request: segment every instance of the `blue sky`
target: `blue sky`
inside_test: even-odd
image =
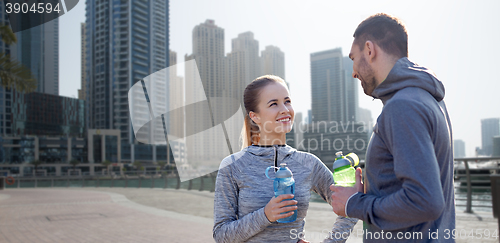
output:
[[[401,18],[405,23],[409,32],[409,45],[410,59],[421,65],[431,68],[443,82],[446,88],[446,100],[452,121],[455,139],[461,139],[466,141],[467,156],[474,156],[474,148],[481,145],[480,120],[485,118],[500,117],[499,98],[500,84],[498,75],[500,50],[497,46],[500,39],[500,16],[497,12],[500,8],[500,1],[418,1],[418,5],[413,1],[333,1],[319,0],[307,1],[275,0],[271,1],[259,0],[245,0],[241,1],[219,0],[204,1],[194,0],[170,0],[170,48],[178,53],[178,62],[182,62],[184,54],[191,54],[191,34],[193,27],[209,19],[215,20],[215,24],[225,29],[225,53],[231,52],[231,39],[246,31],[252,31],[262,50],[268,45],[278,46],[285,53],[286,81],[290,82],[295,111],[306,113],[310,106],[310,72],[309,53],[341,47],[344,55],[348,55],[352,41],[352,35],[357,25],[368,16],[380,12],[385,12]],[[85,21],[85,1],[81,0],[73,10],[60,17],[60,95],[72,97],[77,97],[77,91],[80,87],[80,23]],[[381,102],[366,96],[359,87],[359,107],[371,109],[374,121],[382,109]]]

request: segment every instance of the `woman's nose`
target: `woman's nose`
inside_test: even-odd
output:
[[[283,105],[283,108],[281,112],[283,112],[281,113],[289,112],[289,110],[287,106],[285,105]]]

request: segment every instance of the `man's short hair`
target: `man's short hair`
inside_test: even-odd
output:
[[[364,47],[364,43],[369,40],[376,44],[385,52],[391,55],[393,55],[399,58],[408,57],[408,35],[405,27],[401,20],[397,18],[384,13],[379,13],[369,17],[360,23],[354,33],[353,37],[356,39],[354,41],[363,51]]]

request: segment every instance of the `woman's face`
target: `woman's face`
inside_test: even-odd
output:
[[[250,112],[250,118],[259,126],[261,135],[271,135],[271,136],[276,135],[285,134],[291,131],[294,119],[294,111],[291,104],[291,99],[287,87],[280,83],[271,83],[263,88],[260,94],[258,106],[258,112]]]

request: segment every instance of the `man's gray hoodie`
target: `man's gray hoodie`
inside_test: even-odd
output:
[[[351,197],[346,206],[347,216],[364,220],[365,230],[364,242],[414,241],[421,242],[442,242],[453,241],[452,234],[455,227],[455,217],[453,171],[452,130],[449,117],[443,100],[445,92],[443,84],[436,78],[433,72],[410,61],[406,58],[400,58],[383,82],[372,93],[373,97],[382,100],[384,106],[375,126],[373,134],[367,149],[364,179],[366,192],[357,194]]]

